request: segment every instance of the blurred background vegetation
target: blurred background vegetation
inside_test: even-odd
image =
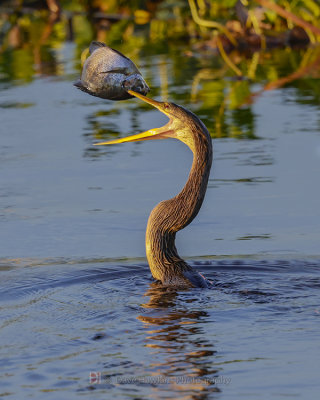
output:
[[[80,72],[86,49],[92,40],[102,41],[124,53],[141,67],[144,75],[152,89],[151,96],[161,94],[162,98],[175,100],[181,104],[186,104],[202,117],[214,136],[254,137],[252,105],[256,97],[266,91],[289,85],[299,92],[298,101],[319,104],[320,86],[314,83],[319,79],[320,51],[320,5],[318,0],[290,1],[254,0],[140,0],[136,1],[112,0],[13,0],[0,1],[0,90],[13,85],[28,83],[39,77],[58,77],[69,80],[75,79],[75,71]],[[73,51],[73,65],[68,65],[61,56],[63,51]],[[93,119],[97,137],[104,135],[103,130],[97,121],[101,115]]]

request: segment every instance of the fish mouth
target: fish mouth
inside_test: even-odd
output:
[[[160,111],[169,117],[169,122],[165,125],[161,127],[148,130],[144,132],[122,138],[93,144],[97,146],[101,145],[105,145],[118,144],[127,142],[140,141],[152,140],[169,138],[174,136],[174,130],[171,129],[171,119],[169,115],[164,110],[164,104],[166,103],[156,101],[156,100],[147,97],[140,93],[128,89],[128,93],[132,96],[136,97],[158,109]]]
[[[139,76],[135,75],[134,76],[126,79],[122,84],[123,89],[128,93],[131,91],[135,93],[139,93],[145,95],[150,91],[150,89],[146,82]],[[134,88],[134,91],[131,90]],[[131,92],[130,95],[132,96]]]

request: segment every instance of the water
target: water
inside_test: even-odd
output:
[[[1,273],[0,294],[0,398],[107,398],[111,393],[114,398],[271,399],[294,398],[315,399],[319,391],[319,325],[320,151],[318,81],[317,76],[306,76],[274,91],[262,91],[250,104],[244,101],[248,94],[259,93],[266,82],[266,76],[277,68],[288,76],[302,59],[303,53],[292,52],[284,64],[285,52],[277,51],[258,69],[256,83],[217,78],[216,71],[224,68],[216,57],[185,57],[188,47],[171,45],[168,54],[147,48],[143,57],[135,60],[153,89],[152,97],[172,100],[193,110],[204,120],[214,138],[214,164],[205,202],[197,219],[178,236],[177,245],[180,254],[215,283],[215,290],[178,290],[161,288],[152,283],[144,252],[144,233],[149,212],[157,202],[175,195],[187,178],[192,156],[184,145],[173,140],[125,144],[108,148],[92,147],[94,141],[136,133],[166,123],[165,116],[136,100],[114,103],[91,97],[73,88],[72,83],[78,76],[80,46],[65,41],[59,46],[51,44],[44,58],[46,68],[13,75],[12,61],[19,51],[6,50],[1,57],[0,221]],[[90,382],[89,373],[102,382]]]
[[[3,397],[26,398],[104,398],[112,392],[114,398],[204,398],[252,398],[271,399],[292,398],[315,399],[318,393],[319,341],[319,260],[273,260],[265,261],[251,258],[243,260],[200,260],[192,264],[215,282],[215,290],[192,289],[181,291],[159,287],[151,283],[147,266],[136,261],[112,263],[107,260],[81,260],[34,263],[3,265],[1,272],[1,381]],[[98,380],[89,382],[89,373]]]

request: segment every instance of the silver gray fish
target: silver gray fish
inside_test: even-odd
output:
[[[126,91],[131,90],[146,95],[150,90],[138,69],[132,61],[121,53],[100,42],[93,41],[90,45],[89,49],[90,55],[85,61],[81,75],[81,79],[74,83],[75,86],[85,92],[98,97],[111,100],[124,100],[133,97]]]

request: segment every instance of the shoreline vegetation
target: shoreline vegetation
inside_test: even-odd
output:
[[[320,4],[313,0],[289,2],[285,1],[257,0],[253,1],[239,0],[218,1],[206,0],[146,0],[139,2],[119,0],[78,0],[4,0],[0,7],[0,83],[4,89],[8,83],[23,84],[30,82],[38,76],[62,76],[66,79],[74,79],[59,60],[56,52],[69,42],[75,42],[74,69],[81,71],[80,59],[84,61],[88,53],[87,48],[92,40],[102,41],[126,54],[138,65],[146,70],[146,78],[152,81],[154,75],[160,76],[160,87],[150,82],[155,95],[160,94],[164,100],[169,97],[180,102],[186,101],[200,117],[210,113],[209,130],[215,137],[232,136],[253,138],[253,120],[251,104],[265,92],[290,85],[305,95],[304,102],[318,104],[320,96],[319,85],[315,85],[315,80],[320,78]],[[184,75],[181,71],[181,65],[192,70],[191,93],[170,93],[170,73],[174,73],[183,81]],[[236,118],[246,120],[242,130],[226,123],[231,114]],[[159,63],[155,66],[148,64],[148,56],[159,56]],[[173,59],[173,71],[169,72],[166,62],[166,53]]]

